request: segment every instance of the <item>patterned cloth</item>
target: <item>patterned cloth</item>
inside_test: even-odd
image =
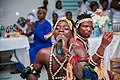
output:
[[[19,17],[17,22],[20,26],[23,22],[26,22],[25,18],[23,17]]]
[[[83,80],[98,80],[98,76],[96,72],[95,73],[94,69],[92,69],[89,65],[85,65],[83,69]]]

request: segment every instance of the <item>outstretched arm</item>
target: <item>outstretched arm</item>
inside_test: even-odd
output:
[[[51,38],[54,32],[54,30],[52,30],[52,31],[45,35],[44,36],[44,37],[47,41],[48,38]]]
[[[101,42],[100,46],[97,51],[92,57],[93,61],[96,62],[101,58],[103,58],[104,52],[106,48],[111,42],[113,38],[113,32],[108,32],[104,34],[102,38],[102,42]]]

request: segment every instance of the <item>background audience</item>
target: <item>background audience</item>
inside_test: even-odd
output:
[[[47,1],[49,0],[43,0],[43,6],[41,6],[47,10],[47,13],[45,19],[47,20],[51,20],[52,18],[52,12],[51,8],[48,7],[49,2]]]
[[[99,0],[100,3],[102,7],[102,11],[104,11],[104,13],[110,18],[108,19],[112,19],[112,15],[111,11],[109,7],[109,1],[107,0]]]
[[[58,18],[65,17],[65,10],[62,6],[62,2],[59,0],[58,0],[55,5],[55,10],[53,12],[58,14]]]
[[[30,35],[33,34],[34,34],[34,45],[31,49],[30,47],[30,55],[31,63],[34,63],[36,56],[37,52],[42,48],[49,47],[52,45],[50,37],[49,39],[47,39],[43,36],[47,34],[51,31],[51,26],[49,22],[46,20],[45,21],[46,14],[47,12],[45,8],[39,7],[37,14],[38,19],[39,20],[35,21],[35,25],[34,29],[31,30]]]
[[[78,16],[81,12],[81,8],[82,2],[80,0],[77,5],[77,9],[76,13]]]
[[[113,16],[112,19],[113,17],[113,22],[120,22],[120,15],[119,17],[120,11],[120,1],[118,0],[112,0],[111,5],[110,3],[110,7],[112,11]]]
[[[53,28],[58,19],[58,14],[57,13],[53,13],[52,16],[52,20],[53,26],[52,24]]]
[[[67,11],[65,15],[66,15],[66,18],[72,22],[74,29],[75,27],[75,23],[73,19],[72,21],[72,18],[73,16],[71,11]]]
[[[81,6],[81,12],[85,12],[90,10],[89,5],[87,0],[83,0],[83,2]]]
[[[98,8],[99,10],[99,6],[98,2],[94,1],[90,2],[90,5],[89,5],[91,12],[95,12]]]

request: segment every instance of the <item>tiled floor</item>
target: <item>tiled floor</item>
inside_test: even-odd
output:
[[[10,64],[12,65],[3,65],[1,66],[0,64],[0,80],[23,80],[20,76],[20,74],[13,74],[9,73],[14,70],[15,70],[15,64]],[[5,63],[10,61],[10,58],[12,54],[12,51],[8,51],[4,52],[0,52],[0,63]],[[40,76],[39,80],[47,80],[47,74],[44,67],[43,68],[41,71],[41,75],[40,73],[41,76]]]
[[[8,69],[6,71],[6,67],[4,70],[0,71],[0,80],[25,80],[20,77],[20,73],[18,74],[11,74],[10,72],[14,70],[12,68],[10,71],[9,67],[7,67]],[[40,76],[39,80],[47,80],[47,76],[44,66],[43,69],[41,71],[41,78]],[[12,65],[12,67],[13,67],[13,66]]]

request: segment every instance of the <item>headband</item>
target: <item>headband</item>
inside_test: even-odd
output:
[[[90,18],[86,18],[79,20],[76,24],[76,28],[80,27],[79,26],[82,22],[91,21],[93,22],[94,21]]]
[[[68,22],[66,23],[68,23],[71,30],[72,30],[72,26],[73,26],[71,21],[66,18],[67,17],[61,17],[63,18],[59,18],[56,23],[54,27],[54,29],[55,29],[58,23],[59,22],[63,20]]]

